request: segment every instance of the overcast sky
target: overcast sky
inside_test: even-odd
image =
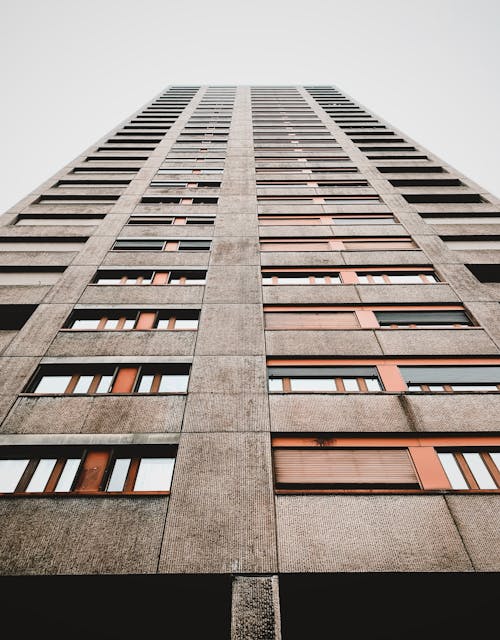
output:
[[[495,194],[500,196],[500,0],[141,0],[0,0],[0,84],[3,94],[0,102],[1,168],[0,211],[4,211],[169,84],[335,84]]]

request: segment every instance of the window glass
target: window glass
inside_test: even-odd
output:
[[[375,378],[366,378],[365,380],[368,391],[379,391],[382,389],[379,380]]]
[[[56,459],[41,459],[38,464],[36,469],[26,489],[26,492],[43,492],[51,474],[57,461]]]
[[[130,465],[131,459],[129,458],[121,458],[116,460],[107,487],[106,491],[121,491],[123,490],[126,479]]]
[[[307,276],[294,276],[289,277],[287,276],[279,276],[278,279],[278,283],[281,284],[290,284],[288,285],[297,284],[309,284],[309,277]]]
[[[133,329],[135,325],[135,319],[126,319],[124,323],[122,328],[126,330],[127,329]]]
[[[73,393],[88,393],[89,388],[94,378],[94,375],[84,375],[80,376],[76,385],[74,389]]]
[[[357,379],[353,378],[345,378],[341,379],[343,380],[344,387],[346,391],[359,391],[359,385]]]
[[[55,488],[55,492],[67,492],[71,490],[72,485],[80,464],[81,460],[79,459],[68,459],[65,464],[63,470]]]
[[[464,385],[451,385],[451,388],[455,391],[497,391],[498,389],[496,385],[476,384],[468,385],[462,384]]]
[[[198,325],[198,320],[196,319],[177,319],[175,322],[175,328],[178,329],[197,329]]]
[[[140,393],[149,393],[154,379],[154,375],[142,375],[140,379],[139,385],[137,391]]]
[[[159,389],[160,392],[183,392],[187,391],[189,375],[162,375],[161,377]]]
[[[467,489],[469,488],[455,459],[454,455],[450,453],[437,453],[452,488],[455,489]]]
[[[102,285],[112,285],[121,283],[119,278],[100,278],[97,280],[97,284]]]
[[[414,283],[419,285],[422,281],[419,275],[393,275],[389,274],[389,279],[391,283],[400,284],[410,284]]]
[[[96,390],[96,393],[107,393],[109,392],[113,376],[111,375],[102,375],[99,383]]]
[[[281,378],[269,378],[269,391],[283,391],[283,382]]]
[[[479,453],[463,453],[464,457],[480,489],[497,489],[496,485],[488,471],[486,466]]]
[[[500,453],[498,452],[490,452],[490,456],[498,469],[500,472]]]
[[[118,319],[109,319],[106,321],[105,328],[105,329],[109,330],[116,329],[118,325]]]
[[[72,325],[72,329],[97,329],[100,321],[98,318],[93,320],[89,319],[82,319],[80,320],[75,320]]]
[[[39,382],[35,390],[35,393],[64,393],[69,384],[71,380],[71,375],[66,375],[64,376],[43,376]]]
[[[140,462],[138,471],[134,487],[134,491],[166,491],[170,490],[171,482],[175,460],[172,458],[143,458]]]
[[[291,391],[336,391],[336,386],[333,379],[311,378],[290,378]]]
[[[0,460],[0,492],[9,493],[14,492],[29,462],[27,459],[14,460]]]

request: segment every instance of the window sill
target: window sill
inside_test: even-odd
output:
[[[275,489],[275,495],[342,495],[346,494],[355,495],[433,495],[437,496],[448,495],[477,495],[500,494],[500,489],[489,490],[457,490],[449,489],[435,490],[413,489]]]
[[[131,497],[154,496],[169,496],[171,491],[156,491],[134,492],[108,492],[100,491],[98,492],[53,492],[11,493],[0,493],[0,498],[58,498],[103,497],[110,497],[114,498],[119,497]]]
[[[184,392],[167,392],[145,393],[135,393],[131,392],[117,393],[90,394],[86,393],[70,393],[66,394],[62,393],[44,393],[40,394],[34,393],[22,393],[17,397],[31,397],[35,398],[50,397],[68,398],[75,397],[87,397],[91,398],[114,397],[121,397],[128,396],[132,397],[163,396],[187,396],[187,391]]]

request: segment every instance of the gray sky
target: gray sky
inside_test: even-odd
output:
[[[4,92],[0,103],[1,167],[0,211],[4,211],[169,84],[253,84],[335,84],[490,191],[500,196],[500,0],[186,0],[0,0],[0,84]]]

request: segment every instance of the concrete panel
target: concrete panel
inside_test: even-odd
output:
[[[361,251],[343,252],[343,257],[346,265],[419,265],[428,264],[429,261],[427,257],[422,251],[414,250],[401,251],[395,250],[388,250],[386,251]]]
[[[414,424],[418,430],[427,431],[462,431],[466,432],[475,431],[492,431],[500,429],[500,394],[484,392],[450,393],[410,393],[406,395],[407,406],[413,417]]]
[[[478,329],[412,329],[384,329],[375,332],[385,355],[461,355],[494,354],[498,352],[498,348],[485,331]]]
[[[269,439],[265,434],[186,434],[182,436],[178,453],[159,569],[160,573],[271,573],[276,571],[275,530]]]
[[[19,397],[2,425],[2,433],[17,433],[21,434],[40,433],[82,433],[86,417],[92,406],[93,398],[79,396],[71,397],[41,396],[39,397]]]
[[[47,303],[76,303],[87,285],[92,278],[96,270],[95,266],[70,266],[65,271],[61,278],[48,294],[44,300]]]
[[[269,412],[267,394],[250,392],[230,393],[204,393],[190,392],[187,399],[183,430],[188,432],[259,431],[269,431]]]
[[[267,394],[267,376],[264,356],[199,356],[195,355],[190,377],[189,392],[238,394],[252,392],[258,394]]]
[[[0,539],[0,570],[3,575],[100,574],[132,574],[155,573],[168,503],[168,497],[149,496],[133,498],[55,498],[3,500],[0,504],[0,515],[2,522],[2,535]]]
[[[139,251],[135,252],[127,251],[118,251],[114,252],[110,251],[106,256],[102,264],[106,266],[121,266],[125,264],[131,268],[144,266],[147,267],[153,263],[158,267],[163,267],[202,266],[208,265],[210,251],[191,252],[187,251],[183,252],[157,252]]]
[[[210,265],[258,265],[260,261],[259,252],[258,239],[245,237],[215,237],[212,244],[212,250],[211,254]]]
[[[1,358],[0,362],[2,369],[2,375],[0,378],[0,395],[8,395],[20,393],[37,366],[38,358],[30,357],[8,357],[6,356]]]
[[[0,304],[40,304],[50,290],[52,286],[34,286],[25,285],[21,286],[0,286]]]
[[[38,307],[21,330],[5,352],[5,355],[18,356],[43,356],[61,326],[62,325],[72,309],[72,305],[44,304]]]
[[[375,432],[393,432],[406,431],[411,429],[403,407],[397,395],[378,394],[283,394],[271,393],[269,399],[271,418],[271,430],[277,432],[291,432],[295,431],[310,432],[314,431],[325,432],[354,432],[358,431]]]
[[[150,331],[96,331],[92,332],[80,331],[67,331],[59,333],[47,352],[47,356],[71,356],[120,355],[192,355],[196,339],[196,331],[179,331],[154,330]]]
[[[280,572],[311,572],[430,571],[434,572],[451,571],[469,571],[473,569],[453,520],[447,508],[444,498],[440,496],[375,496],[347,495],[297,496],[280,496],[276,498],[277,514],[279,566]]]
[[[196,355],[260,355],[265,353],[264,342],[262,306],[255,304],[204,304],[199,326],[196,350]]]
[[[329,251],[319,252],[315,251],[309,252],[264,252],[261,253],[261,262],[262,266],[269,267],[292,266],[290,267],[305,266],[315,266],[319,267],[324,266],[339,266],[345,264],[343,256],[340,251]]]
[[[264,304],[354,304],[360,302],[356,287],[352,285],[270,285],[262,287]]]
[[[458,302],[458,297],[448,284],[431,284],[417,285],[356,285],[356,289],[362,302],[369,303],[409,303],[424,304],[437,303]]]
[[[90,285],[85,290],[80,298],[79,302],[86,304],[109,304],[110,300],[115,304],[168,304],[201,303],[203,298],[204,286],[194,285],[174,286],[122,286]]]
[[[236,213],[218,213],[215,224],[214,235],[218,237],[229,236],[245,237],[244,236],[254,237],[258,236],[258,223],[256,214],[240,214]]]
[[[261,300],[261,278],[259,266],[219,266],[211,265],[207,275],[207,282],[204,303],[231,303],[235,304],[248,303],[259,303]]]
[[[81,431],[89,433],[151,433],[180,432],[182,427],[182,419],[184,411],[185,395],[159,396],[111,396],[105,397],[95,397]]]
[[[500,572],[500,495],[447,495],[446,500],[468,553],[476,571]]]
[[[18,332],[15,330],[0,330],[0,354],[6,349],[13,339],[17,336]]]
[[[276,330],[265,332],[266,346],[266,352],[274,356],[291,355],[319,356],[332,355],[362,355],[366,356],[383,354],[375,336],[375,332],[370,330],[354,330],[350,331],[334,330],[317,331],[313,330],[292,331]]]
[[[167,225],[161,224],[139,225],[136,224],[132,225],[124,226],[118,238],[124,238],[131,237],[135,238],[139,237],[144,238],[164,238],[167,236],[170,238],[198,238],[196,237],[206,238],[212,236],[214,232],[214,225]]]

